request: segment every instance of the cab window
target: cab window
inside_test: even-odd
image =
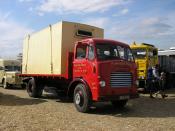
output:
[[[155,48],[153,51],[153,56],[157,56],[158,54],[157,50]]]
[[[97,43],[96,46],[97,56],[98,60],[112,60],[119,59],[119,55],[118,50],[116,45],[108,43]]]
[[[130,61],[134,61],[134,58],[132,53],[130,49],[128,47],[126,50],[127,54],[126,52],[127,56],[127,60]]]
[[[125,59],[126,58],[125,55],[125,51],[124,47],[118,46],[118,48],[119,54],[121,59]]]
[[[95,57],[94,53],[94,49],[93,46],[89,46],[88,54],[88,58],[89,60],[93,60]]]
[[[80,45],[82,46],[77,46],[76,55],[76,59],[82,59],[86,58],[86,50],[87,46],[85,45]]]
[[[152,50],[148,50],[148,57],[153,57],[153,51]]]
[[[134,61],[134,59],[131,49],[126,47],[118,46],[118,49],[120,56],[121,59],[124,59],[128,61]]]
[[[20,66],[5,66],[5,70],[8,71],[20,71]]]
[[[135,58],[138,59],[143,59],[147,56],[147,52],[146,49],[142,48],[138,48],[136,49],[132,49],[132,52]]]

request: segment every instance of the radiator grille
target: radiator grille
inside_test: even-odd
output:
[[[129,72],[114,72],[112,73],[111,74],[110,79],[110,83],[111,87],[131,87],[132,81],[132,74]]]

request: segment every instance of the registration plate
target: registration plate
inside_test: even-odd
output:
[[[120,100],[124,100],[129,99],[129,95],[124,95],[126,96],[120,96],[119,98]]]

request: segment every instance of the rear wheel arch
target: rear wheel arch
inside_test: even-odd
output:
[[[27,78],[23,78],[22,82],[27,84],[32,78],[33,77],[29,77]]]

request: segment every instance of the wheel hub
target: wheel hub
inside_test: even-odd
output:
[[[79,105],[81,101],[81,97],[79,93],[77,93],[75,97],[75,102],[78,106]]]

